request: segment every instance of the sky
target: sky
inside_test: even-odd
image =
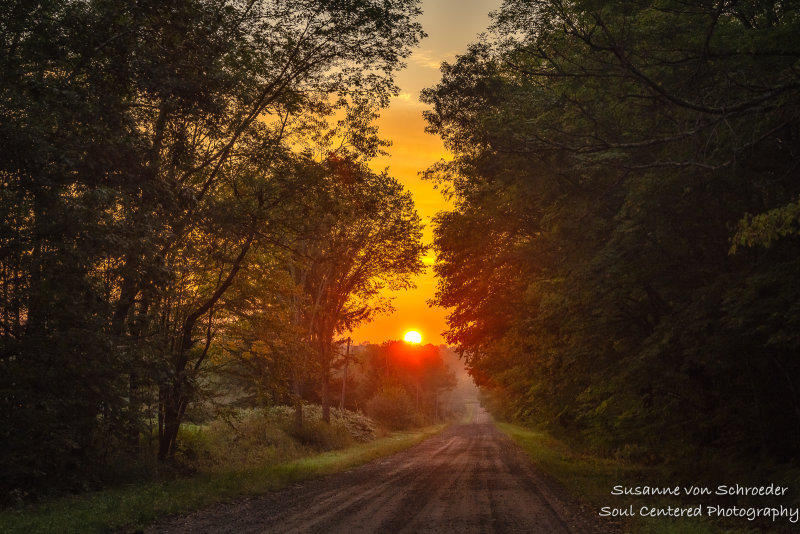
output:
[[[423,239],[426,245],[432,243],[432,218],[437,212],[448,208],[448,204],[431,182],[420,180],[419,173],[442,158],[448,159],[449,155],[438,137],[424,132],[422,113],[427,107],[419,101],[419,93],[424,88],[434,86],[441,78],[439,67],[442,61],[451,61],[489,27],[489,11],[499,8],[502,0],[423,0],[422,5],[424,12],[419,21],[427,35],[407,60],[408,67],[399,73],[395,80],[401,92],[382,113],[378,123],[382,137],[392,141],[388,156],[374,159],[371,166],[375,171],[388,167],[390,174],[400,180],[413,195],[418,212],[425,226]],[[435,260],[431,251],[424,260],[427,267],[426,273],[414,278],[416,289],[385,293],[393,299],[394,313],[380,316],[354,330],[352,336],[355,342],[381,343],[385,341],[401,339],[408,330],[418,331],[422,336],[422,343],[445,344],[442,334],[446,328],[446,309],[431,307],[426,302],[435,296],[436,282],[431,267]]]

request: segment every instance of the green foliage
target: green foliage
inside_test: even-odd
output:
[[[331,422],[328,427],[345,432],[353,441],[365,443],[374,440],[376,436],[376,427],[374,422],[363,414],[345,409],[332,408],[331,413]],[[277,422],[288,429],[293,413],[289,406],[276,406],[268,409],[266,417]],[[323,418],[321,406],[312,404],[304,406],[304,413],[305,421],[314,424],[320,424]]]
[[[368,401],[366,408],[368,414],[381,423],[389,428],[396,429],[405,429],[414,426],[416,421],[416,416],[414,409],[413,401],[406,391],[399,387],[388,387],[380,391]]]
[[[563,443],[544,433],[501,422],[498,427],[520,445],[535,465],[545,473],[559,481],[574,495],[580,496],[583,501],[591,504],[594,512],[605,506],[612,506],[619,503],[612,501],[609,496],[611,490],[615,485],[627,484],[638,487],[647,482],[657,487],[664,479],[664,475],[639,464],[623,460],[614,460],[578,454]],[[705,520],[662,517],[653,520],[639,517],[625,522],[622,526],[623,532],[642,534],[673,533],[683,533],[692,534],[728,532],[746,532],[750,531],[722,527]]]
[[[800,202],[776,208],[755,216],[746,215],[739,223],[738,229],[733,238],[731,253],[736,253],[738,246],[754,246],[759,245],[767,247],[775,242],[788,236],[797,236],[800,230]]]
[[[158,482],[140,482],[124,487],[57,499],[37,505],[0,510],[0,528],[4,533],[48,534],[54,531],[79,534],[139,529],[165,516],[185,513],[233,498],[273,491],[310,478],[340,472],[411,447],[443,429],[439,426],[420,429],[410,432],[398,432],[384,438],[356,445],[342,450],[307,456],[296,460],[275,464],[270,462],[241,469],[237,466],[219,466],[215,472]]]
[[[364,345],[358,355],[361,364],[356,376],[351,400],[363,406],[369,415],[388,428],[399,429],[445,420],[454,414],[446,413],[446,393],[454,389],[457,384],[454,372],[443,359],[442,348],[430,344],[418,345],[400,341],[390,341],[380,345]]]
[[[365,443],[375,439],[375,423],[362,414],[349,411],[333,410],[331,424],[322,422],[322,411],[320,405],[305,405],[304,410],[304,422],[301,428],[294,426],[292,406],[277,406],[264,409],[250,409],[238,410],[224,418],[216,418],[205,424],[198,426],[183,425],[179,438],[176,461],[185,468],[193,472],[216,472],[234,469],[250,469],[263,465],[280,463],[306,455],[311,451],[318,452],[341,449],[358,442]]]
[[[529,421],[607,454],[673,466],[704,465],[712,472],[717,463],[745,466],[794,464],[800,440],[796,392],[800,379],[796,334],[800,307],[796,208],[800,190],[796,144],[800,103],[795,59],[800,45],[796,5],[768,2],[691,6],[680,3],[508,1],[496,15],[492,39],[473,45],[453,63],[442,65],[442,82],[424,92],[429,130],[439,135],[456,157],[429,170],[428,175],[450,191],[456,209],[439,214],[435,222],[436,272],[440,278],[435,303],[450,308],[448,337],[464,354],[475,379],[491,397],[495,412],[513,420]]]
[[[0,327],[0,400],[2,404],[0,464],[17,466],[0,483],[4,491],[50,488],[78,490],[100,484],[112,450],[133,459],[139,455],[140,437],[157,428],[160,459],[168,462],[178,448],[178,433],[189,405],[201,396],[209,360],[219,355],[221,331],[238,320],[251,339],[238,339],[240,347],[256,344],[253,306],[265,306],[275,294],[245,302],[243,276],[252,284],[278,271],[287,243],[282,241],[311,213],[320,215],[325,206],[306,204],[307,193],[325,188],[322,177],[335,171],[323,162],[334,138],[342,141],[341,153],[360,165],[385,147],[370,121],[396,90],[391,77],[424,33],[413,19],[420,11],[415,0],[386,3],[373,0],[344,2],[190,0],[183,2],[93,0],[0,3],[0,54],[4,68],[0,86]],[[259,380],[270,385],[285,379],[289,363],[262,370]],[[413,205],[394,187],[402,201],[413,238]],[[347,211],[336,210],[330,214],[341,221]],[[285,317],[269,316],[291,328]]]
[[[300,443],[315,450],[323,451],[340,448],[353,443],[352,439],[344,427],[327,424],[323,421],[312,422],[304,421],[303,426],[299,428],[292,426],[289,430],[291,436]]]

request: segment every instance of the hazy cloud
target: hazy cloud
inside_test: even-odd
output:
[[[457,52],[451,52],[441,53],[428,49],[418,49],[420,50],[415,50],[409,58],[409,61],[417,65],[428,68],[438,70],[442,62],[448,59],[454,58]]]

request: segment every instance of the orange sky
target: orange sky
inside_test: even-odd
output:
[[[431,217],[437,212],[447,208],[447,204],[432,184],[421,180],[417,174],[437,161],[448,156],[439,138],[424,132],[425,123],[421,115],[426,106],[418,101],[420,90],[436,84],[440,78],[439,66],[441,62],[453,60],[456,54],[463,52],[479,33],[485,31],[489,23],[488,13],[499,7],[501,0],[422,0],[424,13],[420,20],[428,37],[422,41],[407,62],[409,67],[399,73],[396,80],[401,93],[383,113],[378,123],[382,137],[391,140],[393,144],[388,150],[390,156],[378,158],[371,164],[376,171],[389,166],[390,174],[399,179],[412,193],[419,213],[425,225],[424,238],[426,245],[432,242]],[[386,292],[393,297],[394,314],[381,316],[355,330],[351,335],[356,342],[381,343],[388,340],[401,339],[406,331],[413,329],[421,333],[423,343],[441,344],[445,342],[441,334],[446,328],[444,308],[430,308],[426,302],[435,295],[436,283],[432,270],[429,266],[426,273],[415,278],[416,289],[399,292]],[[424,260],[430,266],[435,259],[430,253]]]

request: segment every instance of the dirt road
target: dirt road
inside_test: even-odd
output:
[[[147,532],[158,533],[190,532],[195,533],[408,533],[571,533],[599,531],[591,514],[582,512],[560,487],[534,471],[520,449],[489,422],[485,414],[478,414],[475,423],[455,426],[409,450],[347,472],[307,482],[278,492],[239,503],[222,505],[160,524]]]

